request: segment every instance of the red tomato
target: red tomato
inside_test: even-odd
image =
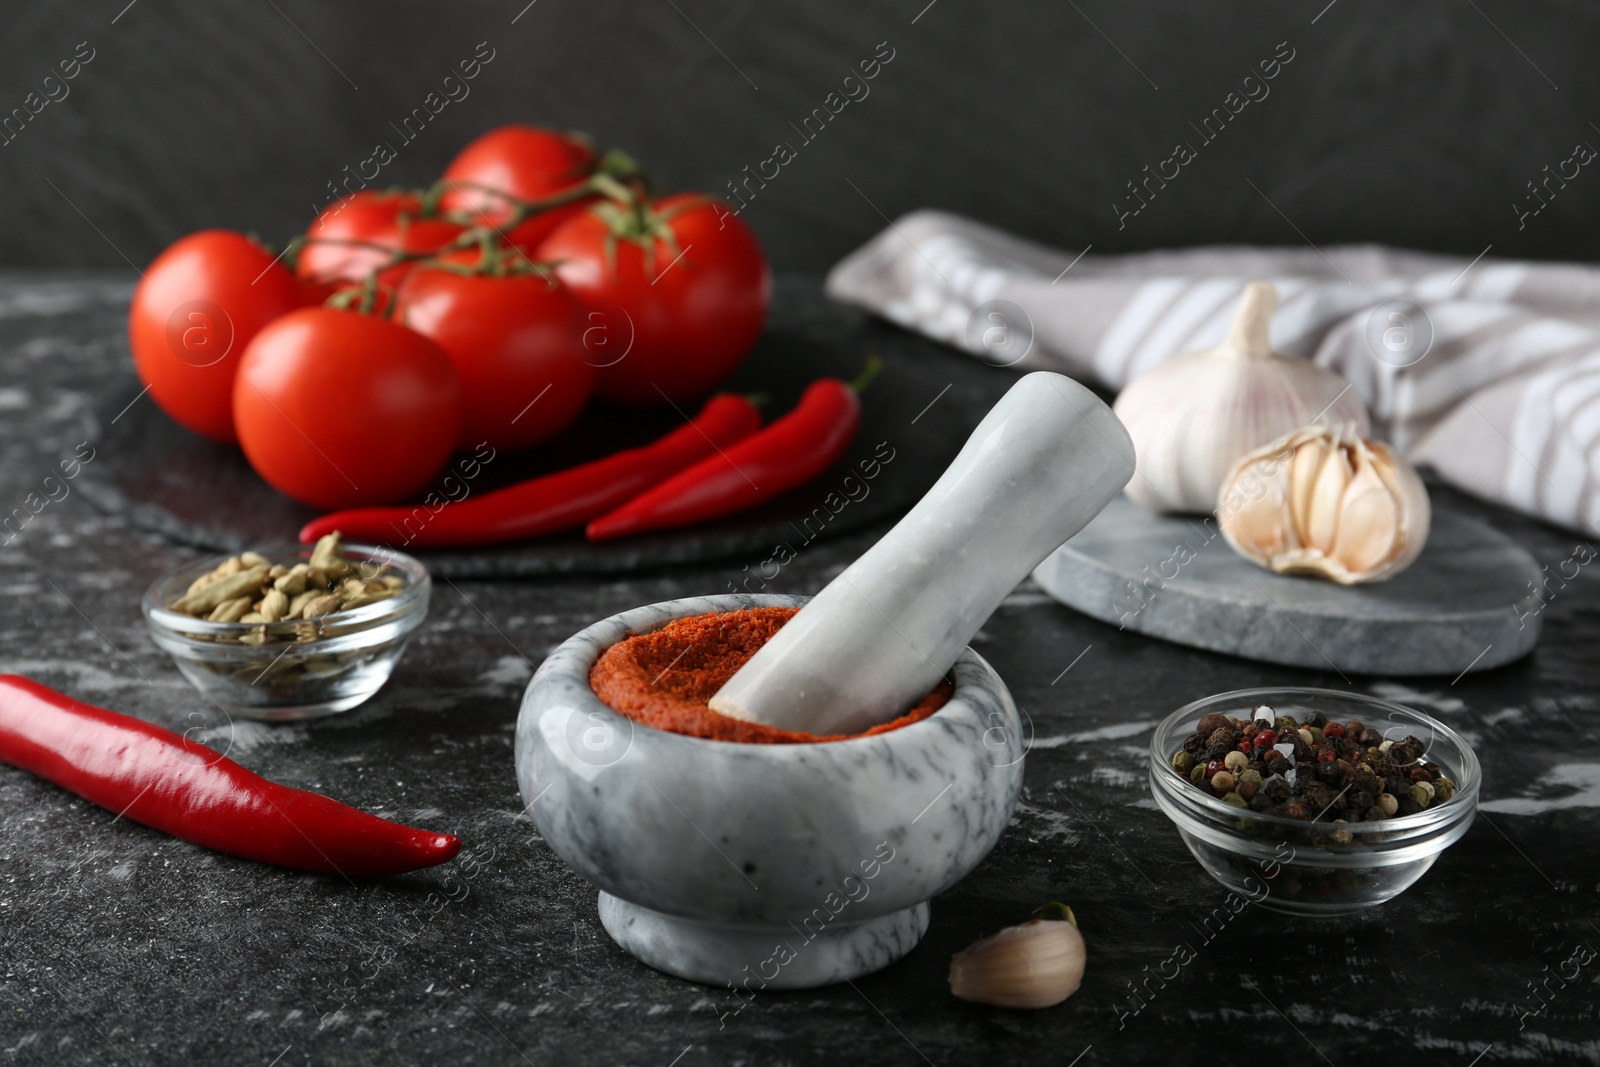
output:
[[[421,199],[413,193],[363,191],[338,200],[323,211],[307,231],[308,242],[298,258],[297,273],[301,279],[320,284],[363,283],[373,269],[389,262],[392,251],[431,252],[446,245],[462,233],[466,227],[441,218],[420,218]],[[379,271],[379,284],[393,288],[415,264],[408,261]]]
[[[484,134],[465,147],[446,168],[442,180],[453,184],[439,201],[443,211],[475,213],[482,222],[500,227],[511,217],[515,205],[509,200],[540,201],[567,191],[587,180],[598,163],[592,148],[581,139],[565,132],[510,124]],[[581,201],[534,215],[505,235],[511,244],[530,250],[564,222],[585,210]],[[498,190],[504,197],[487,190]]]
[[[719,201],[696,194],[679,194],[651,202],[641,214],[616,223],[614,205],[603,204],[566,223],[539,247],[538,259],[555,263],[557,272],[585,304],[590,324],[584,340],[600,370],[598,395],[616,402],[643,407],[685,401],[707,393],[737,366],[758,338],[771,300],[771,272],[753,232]],[[601,340],[612,354],[597,359]]]
[[[224,230],[207,230],[187,236],[166,249],[147,269],[133,296],[129,317],[129,339],[137,374],[159,406],[173,419],[193,431],[227,444],[236,441],[231,405],[232,387],[241,352],[262,327],[300,304],[294,276],[263,249],[241,234]]]
[[[453,363],[433,341],[386,319],[330,308],[304,308],[281,317],[259,333],[243,354],[234,388],[233,407],[240,443],[253,468],[270,484],[287,495],[323,510],[398,502],[422,490],[448,459],[458,433],[459,385]]]
[[[462,421],[458,445],[465,449],[486,441],[497,449],[518,450],[555,435],[578,418],[593,391],[597,372],[585,361],[579,340],[583,325],[581,305],[561,281],[534,273],[468,274],[424,266],[409,275],[396,296],[395,319],[438,343],[455,363],[461,382]],[[447,257],[450,262],[472,267],[481,257],[474,251]]]
[[[351,283],[345,282],[321,282],[305,278],[297,277],[300,293],[300,306],[310,307],[322,305],[329,298],[341,289],[350,287]]]

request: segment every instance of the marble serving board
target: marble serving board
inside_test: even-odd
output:
[[[1112,625],[1186,645],[1279,664],[1333,670],[1341,674],[1440,675],[1453,677],[1511,662],[1531,651],[1540,635],[1539,567],[1526,551],[1485,523],[1445,509],[1435,509],[1429,541],[1417,561],[1390,581],[1350,587],[1311,577],[1278,575],[1251,564],[1228,545],[1211,517],[1157,516],[1121,496],[1035,570],[1034,579],[1058,601]]]
[[[752,573],[782,545],[797,553],[813,541],[895,518],[916,502],[944,470],[982,415],[1015,378],[934,343],[827,300],[815,279],[779,278],[766,331],[749,357],[722,389],[764,396],[767,421],[787,412],[807,385],[822,375],[854,379],[871,353],[883,357],[883,372],[863,395],[862,425],[844,459],[817,479],[755,509],[702,525],[591,545],[576,531],[504,546],[415,552],[437,577],[526,577],[574,573],[613,573],[748,556]],[[255,475],[238,449],[215,444],[185,430],[163,414],[130,377],[103,392],[87,416],[86,432],[97,454],[76,485],[99,507],[179,542],[215,551],[235,551],[262,542],[291,540],[316,511],[278,493]],[[642,411],[595,404],[558,439],[518,454],[502,453],[484,466],[469,490],[482,492],[649,442],[682,422],[674,410]],[[858,465],[869,458],[878,461],[876,478],[863,482]]]

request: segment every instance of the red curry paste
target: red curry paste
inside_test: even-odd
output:
[[[631,635],[605,651],[590,671],[590,683],[597,697],[614,710],[653,728],[714,740],[757,743],[801,743],[842,740],[849,736],[866,736],[900,728],[931,716],[949,700],[954,687],[945,679],[905,715],[856,735],[818,735],[789,731],[724,716],[708,708],[708,701],[799,609],[773,607],[699,615],[676,620],[653,632]]]

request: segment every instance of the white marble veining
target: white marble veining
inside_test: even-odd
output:
[[[711,741],[646,728],[610,710],[592,694],[587,673],[603,650],[629,634],[654,630],[674,618],[750,607],[799,606],[806,598],[771,595],[718,595],[642,607],[599,622],[561,644],[537,670],[525,694],[516,736],[516,766],[522,797],[545,840],[570,866],[602,890],[602,919],[617,943],[654,968],[706,983],[743,982],[760,973],[760,985],[800,989],[872,972],[910,951],[927,925],[926,901],[966,875],[998,841],[1020,792],[1024,741],[1019,715],[1004,685],[984,660],[968,648],[953,664],[954,697],[924,721],[880,735],[830,743],[774,745]]]

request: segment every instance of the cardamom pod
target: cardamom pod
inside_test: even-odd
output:
[[[292,570],[274,580],[274,589],[290,597],[296,596],[305,591],[307,580],[307,575],[305,570],[297,571]]]
[[[208,621],[231,622],[236,622],[246,613],[250,604],[250,597],[244,596],[223,603],[206,616]]]
[[[348,610],[364,606],[390,598],[395,594],[391,590],[384,589],[378,592],[368,592],[364,591],[346,595],[342,602],[342,609]]]
[[[342,554],[341,535],[337,530],[319,539],[313,548],[310,559],[311,567],[322,571],[332,577],[342,576],[350,570],[350,566]]]
[[[289,598],[283,592],[275,588],[266,593],[261,601],[260,613],[269,621],[276,621],[283,618],[287,612],[289,604]]]
[[[191,594],[210,583],[217,580],[220,576],[215,569],[202,575],[194,580],[187,589],[185,595]]]
[[[188,593],[170,606],[172,610],[192,615],[207,614],[226,601],[257,592],[264,581],[268,568],[262,564],[242,571],[237,571],[208,584],[192,593]]]
[[[339,596],[334,594],[320,595],[306,604],[302,612],[302,618],[309,619],[320,617],[338,611],[341,605],[341,600]]]

